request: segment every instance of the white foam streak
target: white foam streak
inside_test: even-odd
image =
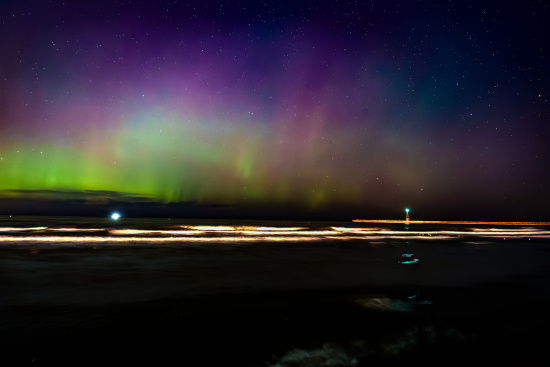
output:
[[[206,231],[192,230],[145,230],[123,229],[118,229],[114,230],[109,230],[109,233],[115,235],[170,235],[191,236],[202,235],[207,233]]]
[[[294,235],[298,233],[301,235],[310,235],[337,234],[337,232],[329,230],[319,231],[308,231],[298,227],[291,227],[287,228],[283,227],[253,227],[249,226],[245,227],[234,227],[220,226],[216,227],[210,226],[186,226],[179,230],[145,230],[123,229],[110,230],[110,233],[116,235],[129,235],[133,234],[140,235],[147,235],[151,234],[187,236],[191,235],[227,233],[234,234],[257,235],[267,234],[282,235]]]
[[[99,232],[107,230],[103,228],[96,228],[92,229],[86,228],[87,229],[79,228],[47,228],[48,231],[57,232],[55,231],[64,232]]]
[[[109,243],[113,242],[120,243],[129,243],[134,242],[138,243],[169,242],[292,242],[315,241],[323,240],[323,237],[307,236],[251,236],[217,237],[125,237],[103,236],[28,236],[22,237],[4,236],[0,236],[0,242],[13,242],[20,243],[24,242],[59,243]]]
[[[34,242],[41,243],[188,243],[239,243],[262,242],[292,242],[335,241],[366,241],[411,240],[431,241],[456,239],[461,240],[476,238],[513,239],[550,239],[550,231],[542,228],[516,228],[512,229],[488,228],[467,228],[463,230],[394,230],[381,228],[331,227],[320,229],[301,227],[219,226],[181,226],[146,230],[142,229],[73,228],[25,227],[0,227],[0,243],[9,243],[13,244]],[[77,235],[81,233],[103,232],[108,234],[88,235]],[[57,235],[62,233],[67,235]]]
[[[0,232],[14,232],[33,231],[44,230],[48,228],[46,227],[0,227]]]

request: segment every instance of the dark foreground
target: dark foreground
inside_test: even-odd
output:
[[[421,236],[403,238],[403,233],[391,232],[376,240],[360,237],[350,239],[307,242],[192,244],[105,244],[83,245],[19,244],[16,239],[32,234],[17,234],[0,249],[0,366],[121,366],[142,364],[192,366],[346,366],[399,365],[418,362],[424,365],[547,365],[550,340],[550,271],[547,265],[550,255],[546,234],[537,231],[537,238],[524,238],[519,234],[513,240],[469,237],[451,238],[447,229],[446,239],[424,240],[424,236],[437,237],[433,229],[414,228]]]
[[[548,299],[533,304],[533,295],[521,285],[488,284],[474,289],[414,289],[421,294],[430,294],[432,304],[412,303],[406,305],[395,300],[412,293],[405,289],[384,290],[376,293],[308,292],[297,294],[278,294],[170,299],[132,304],[97,307],[25,307],[3,311],[2,344],[2,365],[136,365],[143,362],[166,365],[199,366],[234,365],[247,366],[275,365],[292,366],[319,366],[394,365],[413,362],[431,365],[461,365],[472,362],[495,365],[546,365],[549,336]],[[371,303],[370,309],[352,299]]]

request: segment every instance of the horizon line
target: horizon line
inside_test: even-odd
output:
[[[359,219],[355,219],[351,222],[374,223],[392,223],[398,224],[402,223],[407,224],[483,224],[492,225],[496,224],[505,225],[550,225],[550,222],[538,221],[456,221],[458,220],[450,221],[424,220],[395,220],[383,219],[373,220]]]

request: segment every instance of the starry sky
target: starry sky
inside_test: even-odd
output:
[[[0,6],[0,213],[75,214],[97,215],[116,207],[131,215],[173,216],[374,219],[403,217],[403,209],[410,206],[412,219],[550,220],[550,153],[549,6],[547,1],[300,1],[59,1],[1,1]]]

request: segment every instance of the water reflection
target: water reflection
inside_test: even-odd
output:
[[[183,225],[179,226],[157,226],[150,228],[111,228],[105,227],[89,228],[33,226],[12,226],[0,227],[0,244],[48,243],[46,244],[67,243],[170,243],[183,242],[211,243],[220,242],[224,243],[277,242],[314,242],[337,241],[366,241],[372,244],[379,242],[398,241],[404,246],[410,247],[415,246],[413,241],[436,241],[459,240],[463,242],[482,244],[482,240],[545,239],[550,238],[550,232],[546,227],[494,228],[444,228],[438,229],[420,226],[405,226],[401,229],[397,228],[328,226],[324,227],[307,226],[228,226]],[[400,263],[409,264],[413,260],[407,260]]]

